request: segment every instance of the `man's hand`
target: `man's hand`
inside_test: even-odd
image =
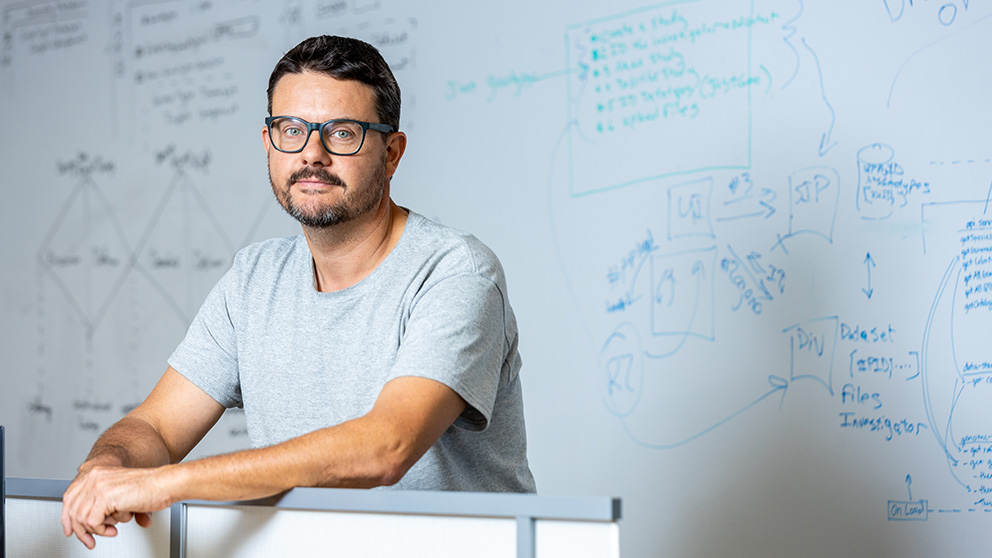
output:
[[[162,468],[135,468],[96,466],[88,468],[83,468],[64,494],[61,518],[64,533],[67,537],[74,535],[89,549],[95,548],[95,535],[111,537],[118,535],[117,524],[129,522],[133,518],[141,527],[150,527],[151,519],[149,513],[167,508],[172,502],[162,486],[160,475]]]
[[[222,406],[180,374],[170,367],[143,403],[101,435],[64,495],[61,520],[66,537],[73,534],[89,548],[95,547],[94,535],[115,536],[118,532],[115,524],[130,521],[133,517],[143,528],[150,525],[149,513],[163,509],[181,498],[172,493],[183,488],[183,482],[170,464],[181,461],[225,411]]]

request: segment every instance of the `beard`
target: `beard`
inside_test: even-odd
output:
[[[329,228],[339,224],[351,221],[360,216],[374,211],[381,202],[387,182],[385,156],[381,165],[376,165],[373,173],[356,185],[349,186],[340,177],[321,167],[305,167],[291,174],[282,188],[278,187],[272,177],[271,168],[269,168],[269,177],[275,197],[286,212],[304,226],[314,228]],[[303,204],[293,199],[292,185],[302,179],[315,178],[320,181],[344,188],[344,194],[336,203],[324,204],[316,200]]]

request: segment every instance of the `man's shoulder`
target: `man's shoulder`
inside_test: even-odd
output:
[[[444,269],[451,273],[466,272],[477,273],[502,278],[503,271],[497,255],[484,243],[471,233],[433,221],[411,211],[408,223],[411,249],[433,260],[440,270]]]

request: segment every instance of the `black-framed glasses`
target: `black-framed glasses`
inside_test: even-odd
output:
[[[334,155],[345,156],[357,154],[363,145],[368,129],[388,134],[395,131],[394,127],[386,124],[365,122],[347,119],[339,119],[318,123],[311,123],[297,117],[289,116],[270,116],[265,119],[271,143],[277,150],[286,153],[297,153],[302,151],[308,143],[311,132],[318,131],[321,143],[325,150]]]

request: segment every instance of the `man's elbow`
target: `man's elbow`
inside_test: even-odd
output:
[[[392,486],[400,481],[421,456],[423,452],[416,451],[411,444],[404,440],[395,440],[394,442],[383,446],[378,453],[377,458],[373,460],[376,465],[375,470],[376,486]]]
[[[323,469],[318,482],[314,483],[315,486],[353,488],[371,488],[379,486],[392,486],[399,482],[421,455],[415,453],[407,444],[398,440],[385,441],[380,439],[378,443],[368,445],[353,454],[350,467],[340,468],[341,463],[335,464],[328,463]]]

